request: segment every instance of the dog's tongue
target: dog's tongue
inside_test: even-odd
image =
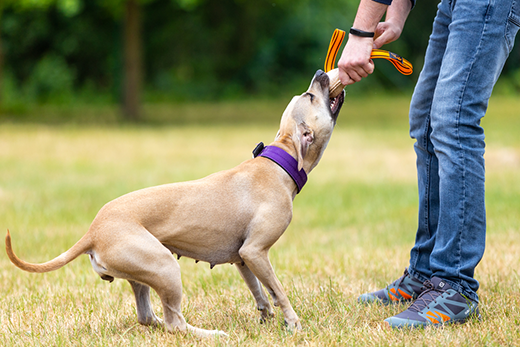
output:
[[[330,82],[329,87],[329,98],[331,99],[335,98],[342,92],[345,87],[341,82],[339,78],[339,72],[338,68],[335,68],[335,69],[328,71],[327,74],[329,77]]]

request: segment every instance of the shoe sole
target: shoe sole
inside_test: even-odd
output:
[[[444,322],[436,324],[432,323],[424,323],[418,322],[418,324],[413,324],[405,323],[409,321],[404,321],[402,325],[393,326],[385,320],[383,326],[384,328],[392,330],[409,329],[424,329],[429,327],[438,328],[451,325],[458,325],[466,323],[472,320],[477,320],[478,322],[482,321],[482,317],[479,313],[478,316],[472,315],[469,316],[464,319],[460,320]]]

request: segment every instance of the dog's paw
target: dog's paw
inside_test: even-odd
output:
[[[148,326],[156,327],[160,327],[164,325],[164,322],[159,318],[152,312],[152,315],[148,316],[140,317],[138,317],[138,321],[141,325]]]
[[[267,308],[258,308],[258,309],[261,313],[260,319],[260,323],[262,324],[273,317],[274,317],[274,313],[272,309],[269,307],[265,307]]]
[[[285,325],[287,329],[288,330],[293,333],[297,332],[302,330],[302,327],[300,321],[298,320],[295,322],[290,323],[285,320]]]

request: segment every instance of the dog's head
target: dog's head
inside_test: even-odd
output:
[[[325,72],[318,70],[313,79],[308,90],[300,96],[295,96],[291,101],[284,112],[281,120],[280,129],[274,141],[280,141],[286,145],[298,161],[298,170],[304,169],[308,173],[317,165],[328,143],[344,100],[344,90],[335,98],[329,99],[329,77]],[[291,147],[295,148],[293,152]]]

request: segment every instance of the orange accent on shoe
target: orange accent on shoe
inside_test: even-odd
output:
[[[451,319],[449,316],[447,316],[440,312],[436,311],[435,312],[436,314],[442,318],[444,322],[445,322]]]
[[[435,324],[439,324],[440,322],[435,318],[439,318],[438,317],[434,315],[431,311],[428,311],[426,314],[427,318],[433,323]]]
[[[389,298],[393,301],[399,301],[399,297],[398,299],[397,294],[394,288],[391,288],[389,291]]]
[[[412,296],[408,294],[400,289],[398,289],[398,291],[401,295],[403,298],[408,299],[412,299]]]

